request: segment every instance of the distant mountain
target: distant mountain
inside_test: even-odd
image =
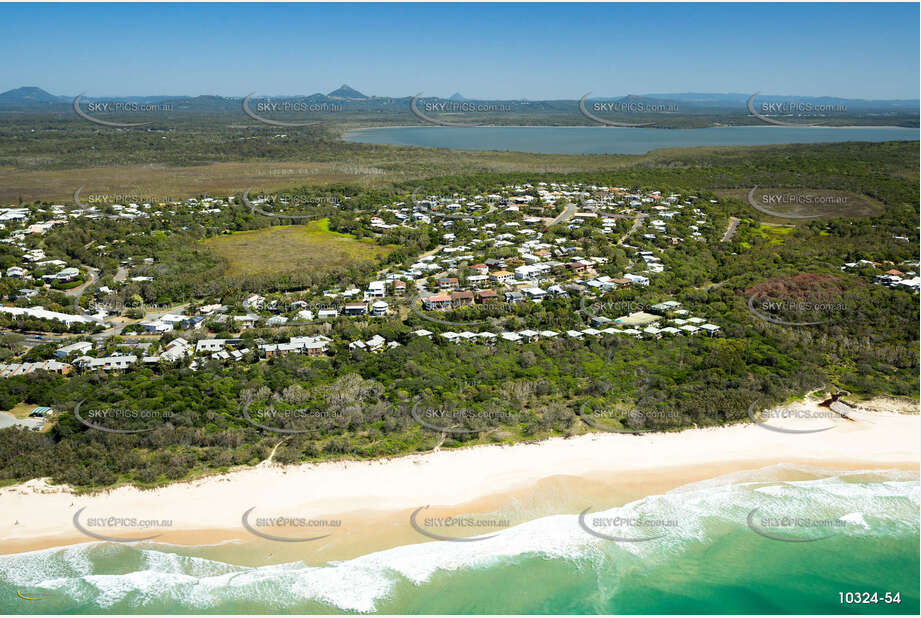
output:
[[[363,100],[371,98],[354,89],[347,85],[344,84],[339,88],[331,92],[327,96],[333,99],[356,99]]]
[[[448,100],[457,101],[465,101],[469,100],[460,93],[456,92],[450,96]]]
[[[17,88],[0,93],[0,103],[7,104],[51,103],[58,103],[71,100],[66,97],[61,97],[53,95],[38,87],[31,86]]]
[[[916,99],[867,99],[845,98],[825,96],[808,96],[798,95],[764,93],[759,93],[757,101],[800,103],[809,103],[815,105],[841,105],[846,107],[848,112],[863,112],[873,110],[894,110],[908,112],[916,112],[920,102]],[[647,94],[646,97],[666,99],[692,106],[712,108],[734,108],[745,105],[753,93],[670,93],[668,94]]]
[[[631,94],[616,100],[619,102],[625,104],[641,104],[645,106],[677,106],[678,102],[676,100],[667,98],[649,95],[633,95]]]

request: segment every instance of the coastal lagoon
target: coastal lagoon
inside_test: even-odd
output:
[[[738,146],[855,141],[870,142],[919,140],[919,129],[892,127],[863,127],[803,128],[768,126],[725,127],[694,129],[619,128],[615,127],[449,127],[423,126],[358,129],[345,134],[344,140],[353,142],[470,150],[512,151],[549,154],[642,154],[655,149],[703,146]]]

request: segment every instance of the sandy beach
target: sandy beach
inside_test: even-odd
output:
[[[97,534],[134,539],[157,534],[157,541],[196,546],[231,541],[275,546],[279,557],[308,554],[319,560],[337,559],[401,544],[430,541],[409,525],[409,518],[418,508],[430,505],[420,516],[453,516],[463,513],[494,513],[514,524],[552,512],[571,513],[611,506],[724,474],[782,464],[837,470],[898,468],[917,471],[921,457],[921,417],[905,403],[878,399],[849,414],[851,420],[827,417],[827,409],[800,402],[798,408],[825,412],[822,418],[775,418],[766,422],[772,429],[753,423],[672,433],[627,434],[599,433],[511,446],[483,446],[365,462],[335,462],[286,466],[268,464],[147,491],[124,487],[93,495],[79,495],[41,479],[1,489],[0,553],[14,553],[96,540],[78,528]],[[261,539],[245,528],[242,516],[252,508],[247,521],[254,527],[261,517],[299,517],[314,521],[307,527],[256,528],[266,534],[295,538],[329,536],[314,543],[286,543]],[[169,522],[156,527],[129,524],[99,525],[96,518],[120,518]],[[775,429],[818,430],[811,433],[786,433]],[[463,531],[464,535],[487,532],[485,528]]]

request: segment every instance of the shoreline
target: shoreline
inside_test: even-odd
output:
[[[741,128],[790,129],[790,128],[817,129],[914,129],[916,127],[905,127],[893,125],[852,125],[830,126],[816,126],[806,125],[799,127],[760,124],[744,125],[719,125],[703,127],[673,128],[651,126],[647,127],[607,127],[603,125],[500,125],[491,124],[455,127],[449,126],[426,124],[416,125],[391,125],[360,127],[340,131],[339,136],[342,141],[350,141],[351,134],[371,130],[394,129],[433,128],[540,128],[549,129],[622,128],[634,128],[657,129],[669,131],[674,130],[726,129]],[[356,142],[353,139],[353,143],[369,143],[367,142]],[[683,146],[687,148],[700,146]],[[921,127],[917,130],[921,133]]]
[[[649,434],[592,434],[505,446],[493,445],[409,455],[383,460],[326,462],[285,466],[266,464],[149,490],[124,485],[95,495],[76,495],[68,488],[37,479],[0,489],[4,517],[0,524],[0,555],[96,541],[76,528],[74,518],[86,529],[93,518],[129,518],[169,521],[169,528],[108,527],[89,530],[105,536],[135,539],[159,533],[156,542],[198,546],[234,541],[239,544],[271,546],[275,555],[322,561],[350,557],[398,545],[432,541],[409,526],[410,513],[431,504],[426,514],[451,517],[472,513],[502,512],[511,525],[552,514],[575,513],[586,507],[608,508],[688,484],[732,473],[783,465],[832,470],[919,469],[921,416],[891,411],[904,404],[890,400],[866,401],[848,420],[784,419],[770,422],[772,426],[798,430],[833,428],[811,433],[789,434],[750,424]],[[242,517],[252,508],[251,524],[260,518],[301,517],[319,522],[340,520],[341,528],[258,528],[270,535],[298,538],[329,534],[328,540],[309,543],[265,541],[244,528]],[[823,409],[811,402],[799,405],[814,411]],[[881,401],[881,413],[866,410]],[[461,536],[486,533],[467,530]]]

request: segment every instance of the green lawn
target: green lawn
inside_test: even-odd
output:
[[[353,236],[330,231],[328,218],[301,225],[289,225],[223,235],[203,240],[202,244],[219,256],[228,261],[228,275],[272,274],[286,272],[308,270],[320,271],[356,262],[375,259],[391,252],[395,248],[379,246],[369,239],[356,240]]]

